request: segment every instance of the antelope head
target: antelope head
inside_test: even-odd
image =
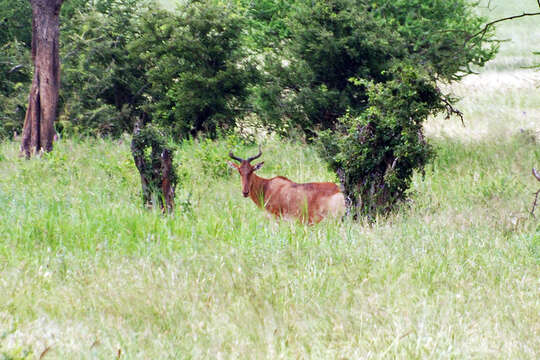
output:
[[[250,192],[251,185],[252,179],[254,172],[261,168],[264,163],[265,162],[261,162],[255,165],[251,165],[251,161],[252,161],[258,158],[262,155],[262,151],[259,145],[259,153],[256,155],[245,159],[235,156],[232,152],[229,152],[229,157],[234,160],[238,161],[241,164],[237,164],[233,162],[228,162],[229,166],[233,168],[237,169],[241,177],[242,185],[242,193],[244,197],[248,197]]]

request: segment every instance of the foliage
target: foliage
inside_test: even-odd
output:
[[[31,33],[31,11],[30,2],[26,0],[0,0],[0,139],[12,136],[15,131],[20,132],[24,118],[28,93],[32,72],[30,61]]]
[[[138,66],[139,62],[128,54],[126,46],[136,35],[135,25],[139,18],[139,9],[148,5],[147,1],[133,0],[105,0],[92,3],[74,12],[73,18],[62,28],[61,35],[63,69],[61,98],[63,110],[60,119],[60,126],[68,133],[73,134],[102,136],[109,135],[117,137],[124,132],[132,132],[134,123],[133,109],[140,97],[136,96],[136,89],[143,85],[143,74]]]
[[[132,155],[141,177],[143,203],[150,208],[159,206],[162,210],[174,211],[173,204],[175,188],[178,182],[178,177],[175,169],[173,165],[173,152],[170,145],[167,144],[165,132],[154,125],[150,123],[146,124],[138,123],[134,132],[131,144]]]
[[[432,83],[426,81],[413,66],[395,69],[393,79],[383,83],[378,83],[361,79],[354,81],[354,85],[363,88],[368,97],[366,109],[358,115],[347,114],[340,118],[336,131],[325,130],[320,133],[321,153],[330,166],[338,175],[344,188],[350,211],[373,215],[378,212],[390,209],[395,202],[403,198],[409,186],[414,170],[422,170],[432,154],[431,148],[424,138],[422,126],[428,115],[443,108],[442,104],[437,102],[438,90]]]
[[[484,36],[473,36],[482,28],[487,19],[477,15],[475,7],[478,3],[462,0],[449,1],[429,0],[398,0],[394,1],[376,0],[372,6],[376,17],[387,19],[385,24],[400,35],[403,40],[403,44],[407,51],[407,58],[423,68],[431,78],[444,81],[460,80],[463,76],[472,73],[471,65],[482,66],[489,60],[493,58],[498,49],[499,42],[493,39],[495,29],[489,29]]]
[[[26,0],[0,0],[0,46],[3,46],[8,43],[13,41],[17,41],[23,44],[27,48],[31,48],[31,27],[32,13],[30,1]]]
[[[288,24],[291,34],[277,54],[270,54],[266,61],[268,76],[266,84],[258,90],[258,110],[267,122],[279,129],[283,119],[287,119],[292,128],[298,127],[312,136],[317,127],[332,128],[337,118],[343,115],[348,106],[358,107],[359,98],[356,91],[348,80],[352,77],[373,78],[379,77],[384,65],[399,51],[398,43],[393,42],[391,34],[381,23],[358,8],[352,7],[350,1],[334,0],[329,2],[323,1],[311,3],[301,2],[288,20]]]
[[[203,132],[214,138],[219,130],[235,127],[235,118],[246,112],[247,87],[257,78],[257,70],[248,62],[240,44],[243,22],[242,17],[212,1],[188,3],[177,10],[177,14],[157,9],[154,3],[138,0],[104,0],[87,5],[70,20],[62,30],[63,79],[61,126],[69,133],[116,137],[133,129],[135,119],[143,114],[170,131],[178,139]]]
[[[423,68],[423,73],[429,80],[454,80],[470,72],[469,64],[482,65],[494,56],[496,45],[484,46],[494,34],[489,31],[484,38],[470,38],[485,19],[473,14],[471,5],[465,0],[442,2],[437,0],[389,2],[385,0],[371,1],[340,0],[320,1],[306,1],[298,1],[294,12],[290,12],[287,23],[290,36],[283,40],[281,47],[266,58],[268,77],[265,84],[258,89],[257,109],[266,122],[280,130],[284,122],[301,129],[312,137],[318,129],[334,128],[337,119],[348,111],[357,114],[365,109],[365,93],[350,83],[349,78],[365,79],[376,82],[384,82],[390,79],[389,71],[397,65],[414,63]]]
[[[258,89],[258,109],[266,121],[279,129],[301,128],[312,140],[320,130],[325,134],[321,149],[332,154],[323,153],[332,168],[342,172],[345,190],[350,197],[355,211],[370,213],[391,208],[395,202],[404,197],[413,169],[421,170],[429,157],[429,147],[424,144],[421,127],[429,114],[445,109],[450,113],[459,113],[452,106],[452,99],[437,88],[437,81],[455,80],[470,72],[469,65],[481,65],[494,56],[497,49],[496,44],[489,45],[492,32],[483,37],[472,37],[485,19],[473,14],[471,6],[466,0],[443,3],[437,0],[423,1],[361,1],[349,0],[309,1],[301,1],[287,21],[291,36],[284,41],[282,54],[275,54],[267,60],[269,81]],[[366,139],[355,145],[353,140],[360,129],[364,129]],[[291,126],[281,126],[284,120]]]
[[[357,113],[364,109],[365,95],[347,80],[353,77],[379,82],[389,79],[382,73],[404,59],[422,64],[430,77],[446,80],[465,74],[469,63],[481,64],[492,55],[492,47],[483,48],[481,39],[465,40],[483,19],[473,15],[465,0],[446,3],[438,1],[400,1],[393,3],[381,0],[371,1],[334,0],[328,1],[281,1],[211,0],[185,2],[173,13],[157,10],[157,4],[144,0],[78,0],[65,3],[62,8],[61,39],[62,83],[59,125],[69,133],[116,136],[132,129],[135,118],[144,112],[164,126],[171,128],[177,138],[206,133],[211,137],[217,136],[217,129],[231,129],[246,112],[256,109],[267,125],[284,134],[298,128],[313,136],[318,128],[333,128],[338,118],[347,111]],[[16,0],[18,5],[6,1],[0,2],[0,16],[4,21],[3,42],[20,41],[22,51],[30,46],[30,7],[27,1]],[[18,93],[4,94],[3,101],[23,106],[24,85],[31,80],[18,81]],[[3,131],[4,136],[23,122],[14,114],[15,105],[1,104],[12,125]],[[254,64],[262,55],[267,56],[263,82]],[[257,84],[257,97],[249,99],[251,87]],[[25,25],[18,19],[27,19]]]
[[[0,46],[0,139],[12,136],[16,131],[20,132],[25,115],[28,98],[28,90],[32,74],[30,56],[30,52],[23,43],[17,40],[13,40]]]
[[[289,16],[290,12],[294,10],[293,4],[296,2],[292,0],[260,0],[256,1],[248,0],[232,0],[238,13],[242,14],[246,19],[246,25],[244,30],[247,34],[245,41],[252,51],[263,53],[267,52],[279,47],[280,42],[289,36],[290,32],[286,20]]]
[[[156,121],[169,128],[176,139],[197,135],[202,132],[214,138],[220,130],[232,129],[235,125],[235,119],[247,111],[248,86],[257,79],[257,71],[250,61],[241,45],[241,36],[244,24],[243,18],[224,6],[210,1],[187,2],[177,9],[178,15],[160,10],[152,10],[142,17],[139,32],[140,36],[127,48],[133,57],[141,57],[147,81],[144,96],[148,99],[142,108]]]

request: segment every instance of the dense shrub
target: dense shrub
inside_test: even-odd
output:
[[[20,132],[24,118],[28,93],[32,72],[30,61],[31,33],[31,11],[30,2],[26,0],[0,0],[0,139],[13,135],[14,131]]]
[[[480,66],[493,57],[497,49],[497,43],[491,41],[493,31],[488,31],[484,37],[474,37],[485,20],[472,12],[472,4],[465,0],[443,2],[436,0],[399,0],[391,2],[384,0],[331,0],[309,1],[297,1],[286,22],[290,33],[281,40],[282,48],[267,57],[267,83],[258,89],[257,107],[264,120],[277,129],[288,131],[299,128],[319,144],[321,154],[338,174],[349,200],[349,208],[357,213],[370,214],[388,209],[405,196],[413,171],[422,169],[432,153],[422,134],[422,125],[427,116],[442,110],[452,113],[457,113],[452,104],[453,99],[438,88],[438,82],[456,80],[469,73],[471,64]]]
[[[251,63],[242,42],[246,24],[240,12],[217,1],[205,1],[187,2],[173,13],[159,9],[158,4],[144,0],[96,0],[92,1],[74,0],[62,8],[60,50],[62,69],[58,128],[70,134],[101,136],[115,136],[132,131],[134,123],[142,114],[172,132],[177,139],[188,136],[194,136],[201,132],[213,137],[236,124],[236,120],[249,110],[247,103],[248,88],[257,78],[257,70]],[[2,29],[9,25],[9,31],[2,31],[0,38],[2,49],[0,69],[0,108],[3,120],[0,126],[0,136],[5,136],[22,127],[32,70],[29,60],[31,10],[28,1],[16,0],[20,6],[17,10],[4,1],[0,2],[0,16]],[[28,21],[18,23],[20,17]]]
[[[367,94],[367,105],[364,111],[356,115],[348,113],[339,118],[335,131],[328,130],[320,132],[320,153],[328,163],[331,169],[337,173],[344,188],[349,210],[356,213],[373,215],[377,212],[389,210],[396,201],[402,199],[410,184],[414,169],[422,169],[432,154],[430,145],[425,140],[422,131],[422,126],[428,115],[443,108],[436,100],[439,94],[434,84],[426,81],[420,72],[411,65],[393,70],[393,79],[378,83],[366,80],[357,80],[353,82]]]
[[[31,48],[31,25],[32,15],[30,1],[26,0],[0,0],[0,47],[10,42],[15,40],[21,43],[27,48]]]
[[[414,170],[421,170],[432,153],[422,134],[422,125],[427,116],[442,110],[455,113],[451,97],[442,93],[438,87],[438,82],[455,80],[471,72],[468,67],[472,64],[480,66],[493,57],[497,49],[497,43],[490,43],[492,32],[483,37],[473,37],[485,20],[473,14],[471,4],[465,0],[446,2],[435,0],[400,0],[392,2],[384,0],[331,0],[309,1],[298,1],[287,21],[290,36],[282,40],[283,47],[267,60],[268,81],[266,85],[259,88],[257,106],[264,120],[279,129],[299,128],[319,144],[321,154],[338,174],[349,200],[349,209],[357,213],[369,214],[390,209],[400,199],[404,197]]]
[[[257,70],[251,63],[241,43],[244,22],[244,18],[222,5],[209,1],[189,2],[178,8],[176,15],[165,11],[153,10],[143,16],[139,30],[140,37],[128,46],[132,57],[141,56],[147,82],[144,94],[148,100],[142,109],[163,126],[169,128],[177,139],[202,132],[214,138],[219,130],[232,129],[237,118],[247,111],[248,88],[257,78]]]
[[[278,47],[281,41],[290,35],[290,31],[287,25],[287,19],[291,11],[293,11],[295,1],[287,0],[260,0],[256,1],[250,0],[233,0],[235,7],[235,11],[245,17],[246,25],[243,30],[246,34],[245,41],[252,51],[263,53],[270,51]]]
[[[63,33],[63,115],[60,122],[70,133],[119,136],[122,132],[131,131],[135,120],[142,115],[159,124],[178,139],[188,136],[196,136],[200,131],[214,138],[220,130],[234,127],[236,118],[245,112],[248,86],[256,79],[257,70],[247,62],[239,40],[242,33],[243,18],[224,7],[211,1],[191,2],[177,9],[175,13],[159,9],[155,4],[137,0],[110,0],[104,3],[99,2],[88,11],[77,14]]]
[[[385,26],[389,27],[403,39],[403,45],[406,50],[406,56],[410,61],[423,69],[430,78],[444,81],[457,80],[472,72],[470,65],[483,66],[487,61],[493,58],[498,48],[498,41],[493,40],[494,28],[489,29],[484,37],[474,36],[482,27],[486,19],[475,14],[474,7],[477,3],[466,0],[443,1],[437,0],[397,0],[393,1],[377,0],[372,3],[372,10],[376,17],[385,19]]]
[[[32,75],[29,50],[23,43],[17,40],[13,40],[0,46],[0,78],[0,139],[11,136],[16,131],[20,133],[24,119],[27,104],[29,85]]]
[[[144,73],[140,68],[138,59],[131,57],[127,50],[127,45],[136,35],[136,27],[139,20],[139,11],[147,6],[148,2],[137,0],[107,0],[88,4],[75,12],[69,22],[62,27],[61,34],[62,80],[60,125],[67,133],[100,136],[118,136],[125,132],[132,132],[135,116],[134,109],[141,100],[140,93],[137,98],[137,88],[144,86]]]
[[[445,2],[434,0],[402,0],[394,2],[383,0],[368,1],[356,0],[330,0],[310,1],[296,1],[295,11],[291,11],[287,20],[289,36],[281,40],[282,46],[267,58],[267,81],[258,91],[257,107],[264,120],[279,129],[284,128],[283,123],[300,128],[312,137],[318,129],[334,128],[339,118],[348,111],[354,114],[364,111],[366,104],[366,94],[350,82],[351,77],[385,83],[392,78],[390,71],[398,63],[416,63],[422,70],[423,76],[432,81],[441,80],[453,80],[468,73],[470,64],[482,65],[494,55],[496,44],[487,47],[481,46],[490,38],[491,32],[482,40],[470,37],[480,26],[484,19],[474,15],[468,2],[464,0]]]

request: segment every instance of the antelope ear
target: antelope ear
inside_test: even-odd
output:
[[[227,163],[230,168],[234,169],[238,169],[238,167],[235,163],[228,161]]]
[[[263,166],[264,162],[261,162],[257,164],[253,167],[253,171],[255,171],[259,169]]]

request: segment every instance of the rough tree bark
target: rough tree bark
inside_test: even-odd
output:
[[[34,74],[29,96],[28,106],[22,133],[21,153],[28,157],[40,151],[51,151],[55,132],[54,125],[56,114],[60,81],[59,46],[59,14],[63,0],[30,0],[32,7],[32,58],[34,65]]]
[[[177,183],[177,176],[173,164],[173,152],[166,146],[164,137],[159,130],[150,124],[145,124],[144,117],[136,123],[131,145],[131,149],[135,164],[140,173],[141,181],[143,202],[147,208],[152,208],[159,205],[163,213],[174,213],[174,202],[175,190]]]

